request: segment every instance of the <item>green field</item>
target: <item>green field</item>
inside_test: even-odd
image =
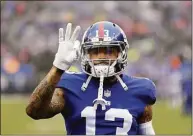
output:
[[[1,134],[65,134],[64,123],[63,119],[61,115],[58,115],[50,119],[40,120],[33,120],[26,115],[25,112],[25,107],[27,103],[27,97],[7,97],[3,96],[5,97],[1,97]],[[157,135],[158,134],[178,134],[180,135],[185,134],[189,134],[189,136],[192,132],[191,122],[192,122],[190,117],[184,116],[181,115],[181,111],[180,107],[175,109],[170,109],[166,103],[162,101],[158,101],[154,107],[153,124]]]

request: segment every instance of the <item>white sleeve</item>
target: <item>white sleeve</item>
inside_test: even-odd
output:
[[[139,124],[139,128],[142,135],[155,135],[155,133],[152,125],[152,121],[150,121],[145,123]]]

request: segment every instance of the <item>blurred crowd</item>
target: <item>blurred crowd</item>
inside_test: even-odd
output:
[[[126,34],[130,45],[130,49],[128,53],[128,58],[129,64],[125,71],[126,74],[130,75],[147,77],[154,81],[157,87],[157,95],[159,99],[167,99],[173,108],[183,103],[185,108],[185,112],[189,113],[191,109],[192,89],[191,65],[192,61],[191,55],[192,49],[192,39],[191,35],[192,25],[191,15],[192,1],[2,1],[1,4],[1,93],[27,93],[32,92],[34,88],[50,69],[58,46],[58,28],[65,27],[68,22],[72,22],[74,26],[79,24],[82,28],[82,32],[78,39],[80,40],[86,28],[97,21],[105,20],[114,22],[122,27]],[[79,62],[71,68],[72,70],[81,71]]]

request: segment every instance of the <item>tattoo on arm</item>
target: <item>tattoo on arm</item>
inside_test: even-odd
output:
[[[146,106],[142,115],[139,119],[139,123],[141,124],[142,123],[148,122],[152,120],[152,107],[153,106],[149,105],[147,106]]]
[[[62,90],[58,88],[59,89],[56,89],[54,93],[51,101],[47,109],[50,109],[45,111],[47,111],[47,113],[46,117],[51,117],[57,114],[58,113],[59,113],[63,110],[65,102],[64,99],[63,95],[63,91]]]
[[[62,95],[61,92],[56,91],[56,92],[54,91],[56,85],[60,79],[61,76],[63,72],[64,71],[60,70],[53,66],[49,72],[46,76],[39,84],[35,89],[33,93],[31,94],[28,106],[27,105],[26,111],[28,115],[35,119],[46,118],[52,117],[53,116],[58,113],[62,110],[64,104],[64,100],[60,97]],[[53,96],[54,95],[56,96]]]

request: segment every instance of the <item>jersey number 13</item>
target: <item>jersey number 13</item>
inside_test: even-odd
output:
[[[127,109],[121,109],[111,108],[105,112],[105,120],[110,121],[115,121],[115,118],[122,118],[124,119],[123,123],[123,127],[117,127],[116,130],[116,135],[127,135],[127,134],[131,127],[132,121],[132,116]],[[86,119],[86,135],[95,135],[96,127],[95,128],[96,118],[96,111],[93,107],[89,106],[85,108],[84,108],[82,112],[81,113],[81,117],[85,117]]]

